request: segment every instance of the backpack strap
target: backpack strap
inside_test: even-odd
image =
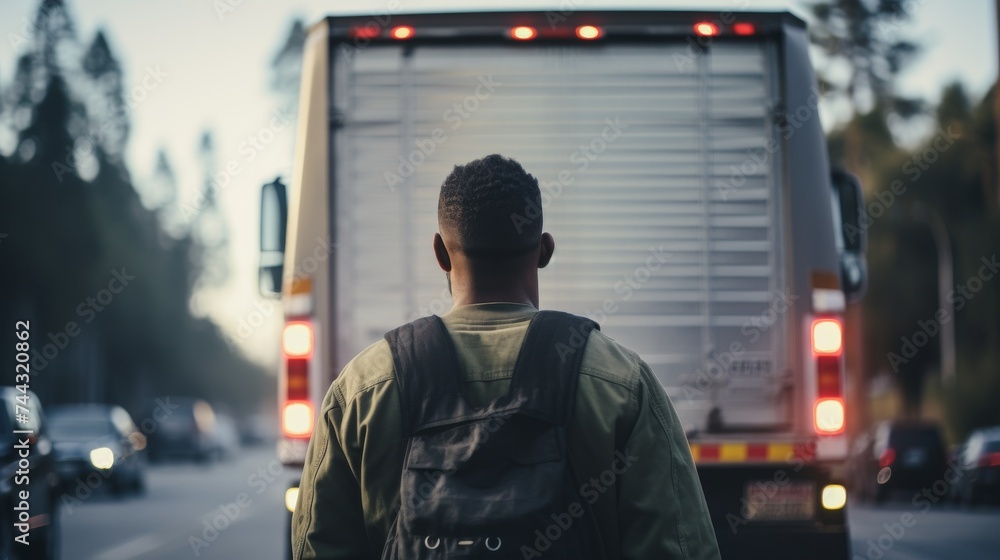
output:
[[[574,404],[583,355],[591,330],[599,330],[599,325],[594,321],[567,313],[555,311],[538,311],[531,321],[514,368],[509,397],[509,407],[521,409],[553,424],[563,426],[567,424]]]
[[[418,319],[387,333],[385,337],[392,353],[399,394],[404,431],[407,437],[423,428],[448,423],[457,419],[472,419],[517,410],[525,412],[556,425],[566,425],[574,403],[579,371],[589,332],[600,327],[594,321],[562,312],[539,311],[532,318],[515,365],[509,393],[482,408],[472,407],[462,394],[462,378],[453,341],[441,319],[434,315]]]
[[[461,379],[456,350],[452,340],[440,318],[433,315],[419,319],[384,334],[392,352],[396,379],[398,386],[404,433],[408,437],[423,427],[446,421],[457,416],[471,415],[475,412],[461,393]]]

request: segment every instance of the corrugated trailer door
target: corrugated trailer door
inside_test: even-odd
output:
[[[773,56],[766,42],[718,40],[708,54],[691,57],[686,43],[605,44],[600,46],[462,45],[371,46],[334,60],[335,108],[344,118],[335,135],[336,159],[340,365],[394,326],[422,314],[444,312],[451,306],[443,273],[437,268],[431,248],[439,185],[454,165],[495,152],[516,158],[542,181],[546,229],[556,237],[557,251],[551,267],[541,272],[541,305],[598,318],[605,332],[643,355],[669,391],[686,425],[705,429],[711,417],[729,429],[779,427],[788,420],[791,391],[787,391],[784,304],[777,154],[765,149],[773,134]]]

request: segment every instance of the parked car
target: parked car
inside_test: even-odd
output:
[[[151,401],[143,418],[150,418],[154,423],[152,429],[147,430],[149,460],[155,461],[171,458],[185,458],[207,463],[217,455],[217,446],[215,434],[216,424],[216,415],[210,404],[201,399],[181,397],[170,397]],[[170,402],[170,407],[163,407],[159,402]]]
[[[859,498],[863,501],[884,502],[895,491],[918,491],[932,486],[934,482],[943,478],[947,468],[947,458],[939,426],[935,423],[909,420],[891,420],[877,424],[856,439],[850,464],[850,478]]]
[[[55,466],[53,448],[44,411],[38,398],[32,391],[11,387],[0,387],[0,398],[3,402],[0,414],[0,527],[0,558],[14,558],[24,560],[51,560],[57,558],[60,546],[59,503],[61,484]],[[13,540],[22,533],[16,524],[21,523],[19,507],[27,501],[28,511],[28,547],[17,543]],[[28,491],[28,500],[21,500],[21,491]],[[24,457],[23,451],[27,456],[27,468],[20,462]],[[24,434],[13,433],[15,430],[29,432]],[[22,446],[27,443],[27,450]]]
[[[967,439],[958,457],[959,479],[956,485],[956,497],[963,504],[974,505],[978,503],[995,501],[1000,498],[1000,426],[973,431]]]
[[[241,445],[240,436],[236,421],[229,415],[219,412],[216,416],[215,428],[213,432],[213,437],[215,445],[215,452],[218,459],[226,459],[231,458],[237,454]]]
[[[272,415],[258,413],[245,416],[238,426],[240,433],[241,444],[244,446],[252,446],[268,444],[273,444],[277,438],[277,419]]]
[[[130,415],[121,406],[101,404],[80,404],[54,407],[49,414],[50,430],[54,441],[57,468],[68,492],[82,480],[87,480],[90,473],[96,473],[109,482],[111,491],[118,496],[129,490],[140,494],[144,488],[145,460],[144,456],[145,438],[138,430]]]

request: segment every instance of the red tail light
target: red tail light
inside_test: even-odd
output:
[[[732,25],[732,30],[734,34],[744,36],[750,35],[754,35],[756,31],[754,24],[746,22],[739,22]]]
[[[310,401],[288,401],[282,406],[281,415],[281,425],[283,434],[287,437],[296,438],[309,438],[313,431],[313,407]]]
[[[302,359],[288,359],[286,371],[286,387],[285,396],[286,400],[307,400],[309,397],[308,384],[308,360]]]
[[[991,453],[988,453],[982,456],[979,461],[978,464],[979,467],[1000,467],[1000,452],[995,452]]]
[[[843,400],[839,398],[821,398],[816,401],[814,409],[814,423],[816,432],[822,435],[834,435],[843,433],[845,426],[846,414]]]
[[[313,428],[313,406],[310,400],[310,383],[309,376],[310,362],[314,352],[314,334],[312,322],[303,320],[287,321],[282,333],[282,350],[285,357],[285,374],[281,384],[279,396],[281,404],[281,428],[284,435],[291,438],[310,438]]]
[[[300,357],[307,358],[311,356],[313,349],[313,331],[311,323],[304,321],[293,321],[286,323],[282,333],[282,349],[285,356],[290,357]]]
[[[843,433],[845,429],[846,414],[841,377],[843,338],[841,323],[838,318],[825,317],[812,320],[809,331],[810,345],[813,364],[816,374],[816,390],[813,419],[816,432],[820,435],[834,435]]]
[[[895,460],[896,456],[895,450],[892,448],[887,448],[882,454],[879,459],[879,468],[885,468],[891,466]]]
[[[817,396],[820,398],[834,398],[842,396],[842,391],[840,375],[840,369],[841,361],[839,357],[831,356],[818,356],[816,359],[817,371]]]
[[[351,30],[351,34],[356,38],[363,39],[373,39],[378,37],[382,31],[376,24],[371,24],[363,27],[356,27]]]
[[[841,355],[843,336],[841,324],[837,319],[827,318],[815,320],[812,324],[811,332],[812,338],[812,348],[815,355]]]

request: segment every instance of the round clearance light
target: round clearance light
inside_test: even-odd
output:
[[[405,26],[397,26],[391,30],[390,35],[395,39],[399,40],[403,40],[411,38],[414,34],[414,30],[412,27],[403,25]]]
[[[511,29],[510,33],[511,37],[517,40],[529,40],[533,39],[537,36],[537,32],[534,28],[527,26],[519,26]]]
[[[601,29],[595,26],[589,25],[584,25],[576,28],[576,34],[578,38],[585,40],[591,40],[599,38],[603,34]]]
[[[719,35],[719,28],[714,24],[710,22],[699,22],[694,25],[694,29],[695,33],[701,36],[705,36],[709,37]]]

